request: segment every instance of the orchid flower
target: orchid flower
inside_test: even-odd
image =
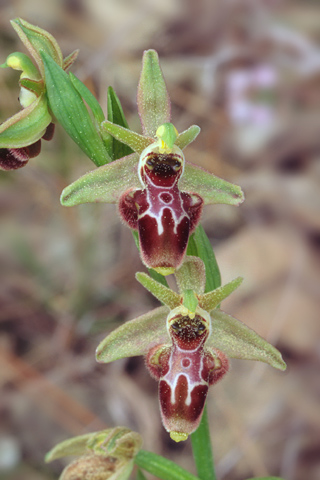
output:
[[[22,19],[18,18],[10,22],[33,59],[23,53],[17,52],[9,55],[6,61],[1,67],[9,67],[22,72],[20,76],[20,93],[19,98],[22,110],[0,125],[0,168],[5,170],[16,169],[26,165],[29,159],[38,155],[41,148],[41,139],[51,140],[54,130],[54,123],[58,121],[72,138],[94,163],[99,166],[111,161],[108,150],[103,137],[99,129],[99,125],[105,118],[100,106],[82,82],[72,74],[67,75],[66,71],[77,58],[78,50],[63,58],[60,47],[52,35],[44,30],[27,22]],[[93,113],[92,119],[81,96],[86,96],[86,100]]]
[[[171,122],[170,101],[159,64],[157,52],[148,49],[144,54],[142,71],[138,88],[138,106],[143,132],[143,136],[106,120],[102,122],[101,128],[116,139],[131,148],[135,153],[117,160],[88,173],[64,189],[61,196],[61,203],[67,207],[90,202],[102,202],[118,204],[120,214],[125,223],[131,228],[138,231],[141,256],[146,266],[154,269],[163,275],[168,275],[182,264],[190,235],[198,224],[203,205],[219,203],[237,205],[243,201],[243,193],[239,187],[219,178],[197,166],[185,161],[183,149],[196,138],[200,130],[196,124],[179,134]]]
[[[165,305],[124,324],[109,334],[98,346],[96,356],[98,362],[108,363],[121,358],[144,355],[146,359],[146,365],[152,376],[159,381],[159,399],[163,424],[173,440],[178,441],[184,440],[199,426],[209,387],[222,378],[228,372],[228,358],[233,358],[262,361],[282,371],[286,368],[280,352],[243,323],[219,309],[220,302],[234,291],[242,281],[240,277],[208,293],[204,293],[206,280],[204,263],[197,257],[187,256],[180,268],[175,271],[175,275],[179,289],[179,294],[143,273],[137,273],[136,279]]]

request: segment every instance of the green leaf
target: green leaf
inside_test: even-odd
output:
[[[242,276],[237,278],[233,280],[227,284],[216,289],[201,296],[199,303],[202,308],[207,311],[210,312],[216,308],[220,303],[223,300],[231,294],[235,289],[239,287],[243,280]]]
[[[176,138],[175,144],[182,150],[186,147],[192,142],[194,141],[199,134],[201,130],[199,126],[195,125],[191,125],[188,129],[184,131],[179,134],[177,140]]]
[[[87,109],[80,95],[73,85],[69,77],[54,61],[47,53],[41,52],[42,57],[45,69],[45,77],[50,108],[58,121],[74,141],[97,166],[104,165],[112,160],[108,155],[101,138],[98,133],[91,119]]]
[[[117,96],[112,87],[108,87],[108,121],[123,127],[129,130],[129,127],[123,112],[121,104]],[[126,156],[134,152],[130,147],[113,138],[112,141],[112,156],[113,160]]]
[[[117,203],[121,195],[127,190],[131,188],[132,190],[141,188],[141,184],[137,174],[137,167],[138,159],[136,154],[120,159],[89,172],[65,188],[61,195],[61,203],[65,206],[73,206],[85,203],[105,202],[106,203]]]
[[[285,480],[281,477],[268,476],[266,477],[253,477],[249,479],[246,480]]]
[[[170,342],[166,326],[166,318],[169,312],[168,308],[164,306],[153,310],[141,316],[122,325],[110,333],[99,345],[96,351],[96,358],[99,363],[108,363],[123,358],[148,354],[146,353],[154,346]]]
[[[140,155],[145,148],[152,144],[155,140],[151,138],[141,135],[128,129],[112,123],[108,121],[104,121],[101,126],[102,128],[120,142],[128,146]]]
[[[193,290],[196,294],[201,295],[204,293],[206,281],[206,275],[205,268],[204,264],[202,260],[196,256],[192,256],[188,255],[185,258],[181,266],[175,271],[175,275],[180,293],[182,294],[185,290]]]
[[[200,480],[216,480],[216,477],[212,449],[210,437],[210,432],[208,419],[207,406],[205,405],[200,424],[197,430],[191,434],[192,449],[197,470],[198,475]]]
[[[286,365],[279,351],[256,333],[240,321],[227,314],[217,309],[211,312],[212,326],[212,332],[205,346],[216,348],[226,354],[228,357],[247,360],[254,360],[266,363],[280,370],[286,370]]]
[[[63,66],[63,58],[61,50],[55,39],[51,34],[44,30],[27,22],[20,18],[18,18],[11,21],[11,25],[19,36],[21,40],[36,62],[43,78],[44,74],[44,68],[43,61],[41,57],[41,52],[44,52],[48,55],[61,67]]]
[[[160,301],[169,307],[171,310],[177,307],[181,304],[181,296],[177,293],[153,279],[146,274],[141,272],[136,272],[136,279],[150,292]]]
[[[136,475],[136,480],[147,480],[145,476],[141,470],[139,468]]]
[[[43,136],[48,125],[52,122],[52,118],[48,111],[46,96],[42,93],[35,101],[0,125],[0,148],[19,148],[33,144]]]
[[[138,100],[138,109],[143,129],[143,133],[151,137],[155,137],[158,127],[170,121],[171,116],[170,111],[170,100],[159,63],[158,53],[154,50],[148,50],[144,52],[142,68],[138,89],[137,102]]]
[[[206,276],[206,283],[205,292],[209,292],[221,286],[221,278],[219,268],[210,242],[202,226],[199,225],[189,239],[187,251],[187,255],[199,256],[203,262],[205,266]]]
[[[197,166],[187,162],[185,166],[184,173],[179,184],[181,190],[190,193],[196,193],[201,196],[204,201],[204,204],[219,204],[238,205],[243,202],[244,198],[243,192],[239,186],[230,183],[216,176]]]
[[[199,480],[199,479],[175,463],[161,456],[149,451],[144,450],[140,450],[136,456],[134,460],[135,464],[141,468],[149,472],[153,475],[160,479],[165,480]]]
[[[103,111],[99,103],[95,97],[87,87],[70,71],[69,77],[73,85],[92,111],[94,117],[98,124],[99,124],[105,120],[105,116]]]

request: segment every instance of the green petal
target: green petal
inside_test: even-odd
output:
[[[175,271],[175,275],[180,293],[182,294],[185,290],[193,290],[196,294],[201,295],[204,293],[206,281],[206,276],[205,269],[203,261],[199,258],[195,256],[186,256],[180,268]]]
[[[261,361],[270,365],[280,370],[286,370],[286,365],[279,351],[255,332],[240,321],[227,314],[220,310],[216,309],[211,315],[212,323],[212,332],[206,344],[207,347],[211,347],[219,349],[228,356],[232,358]]]
[[[194,141],[199,134],[201,130],[199,126],[195,125],[192,125],[186,130],[180,133],[177,138],[175,142],[176,145],[182,150],[186,147],[192,142]]]
[[[43,136],[48,125],[52,122],[52,118],[48,111],[46,96],[42,94],[30,105],[16,114],[0,125],[0,148],[19,148],[33,144]]]
[[[209,312],[210,312],[218,306],[220,302],[230,295],[235,289],[239,287],[243,280],[242,276],[237,278],[233,280],[225,285],[205,294],[200,297],[199,302],[200,307]]]
[[[185,166],[184,174],[180,181],[179,185],[181,190],[190,193],[196,193],[202,197],[205,204],[219,204],[238,205],[243,202],[244,198],[243,192],[239,186],[230,183],[216,176],[197,166],[187,162]]]
[[[101,125],[102,128],[111,135],[122,143],[128,146],[132,149],[139,154],[141,154],[143,150],[156,141],[151,138],[141,135],[128,129],[112,123],[108,121],[104,121]]]
[[[61,203],[65,206],[74,206],[79,204],[100,202],[111,203],[117,203],[121,195],[130,188],[135,189],[141,188],[141,184],[137,174],[137,170],[138,158],[136,154],[133,154],[98,168],[86,174],[64,189],[61,195]]]
[[[47,53],[41,52],[42,57],[45,69],[45,77],[47,89],[47,93],[51,110],[59,122],[70,136],[93,162],[98,166],[103,165],[111,161],[96,128],[80,95],[73,85],[68,75],[54,61]]]
[[[153,279],[148,275],[139,271],[136,275],[136,279],[150,292],[160,301],[169,307],[171,310],[177,307],[181,304],[181,296],[169,288],[160,283]]]
[[[68,70],[76,60],[79,54],[79,49],[77,49],[74,51],[66,57],[65,57],[63,61],[63,65],[62,67],[64,71]]]
[[[63,56],[60,48],[54,37],[46,31],[27,22],[20,18],[18,18],[11,21],[12,26],[36,62],[40,71],[42,76],[44,76],[44,67],[40,52],[46,52],[61,68],[63,65]]]
[[[137,102],[138,100],[138,109],[143,129],[143,133],[151,137],[155,137],[157,129],[160,125],[170,122],[171,115],[170,112],[170,100],[159,63],[158,53],[154,50],[148,50],[144,52],[142,68],[138,89]]]
[[[169,312],[168,308],[164,306],[153,310],[141,316],[122,325],[112,332],[101,342],[96,351],[96,358],[99,363],[108,363],[123,358],[148,354],[146,353],[154,346],[170,342],[166,325],[166,318]]]

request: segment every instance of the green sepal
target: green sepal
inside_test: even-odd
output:
[[[192,125],[186,130],[180,133],[177,138],[175,142],[176,145],[182,150],[188,146],[188,145],[194,141],[199,134],[201,130],[199,126],[195,125]]]
[[[21,148],[33,144],[43,136],[48,125],[52,122],[52,118],[48,111],[47,101],[45,95],[43,94],[27,107],[11,117],[0,125],[0,148]]]
[[[211,312],[212,326],[212,332],[206,343],[206,347],[211,347],[220,350],[231,358],[260,361],[268,364],[279,370],[286,370],[286,365],[279,351],[255,332],[240,321],[220,310],[217,309]]]
[[[182,294],[183,301],[182,303],[184,307],[188,309],[189,312],[194,313],[195,313],[199,302],[197,297],[192,289],[188,289],[183,291],[183,296]]]
[[[21,87],[22,87],[28,90],[33,93],[38,97],[44,92],[44,84],[43,80],[34,80],[27,78],[21,78],[19,82]]]
[[[142,438],[138,433],[134,432],[127,428],[123,427],[115,427],[74,437],[61,442],[48,452],[45,457],[45,462],[48,463],[57,459],[72,455],[80,456],[90,453],[105,456],[111,456],[117,458],[125,458],[129,459],[134,457],[140,449],[142,444]]]
[[[117,203],[120,197],[126,190],[131,189],[133,190],[141,188],[141,184],[137,174],[137,167],[138,159],[137,154],[133,154],[98,168],[86,174],[65,188],[60,196],[61,204],[65,206],[73,206],[85,203],[105,202],[106,203]]]
[[[188,162],[185,166],[184,174],[181,179],[179,185],[181,190],[190,193],[197,193],[204,200],[204,204],[219,204],[238,205],[243,202],[244,198],[243,192],[239,186],[230,183],[214,175],[199,167]]]
[[[209,312],[209,313],[217,307],[220,303],[223,300],[231,294],[235,289],[239,287],[243,280],[242,276],[237,278],[226,284],[212,291],[205,294],[200,297],[199,302],[200,307]]]
[[[73,85],[67,73],[63,71],[47,53],[41,52],[42,57],[45,69],[45,77],[50,108],[58,121],[74,141],[97,166],[103,165],[111,161],[101,139],[91,119],[87,109],[80,95]]]
[[[40,53],[44,52],[47,54],[61,67],[63,66],[63,56],[60,48],[54,37],[46,31],[27,22],[20,18],[18,18],[11,21],[12,26],[20,38],[22,42],[28,50],[36,62],[43,78],[45,72],[42,58]]]
[[[129,126],[124,115],[120,101],[112,87],[109,86],[107,96],[108,120],[109,121],[124,128],[129,129]],[[115,160],[133,153],[133,149],[123,143],[112,137],[112,156],[113,160]]]
[[[91,110],[94,117],[97,123],[99,124],[105,120],[105,116],[103,111],[99,103],[95,97],[87,87],[70,71],[69,77],[73,85],[83,99],[87,104]]]
[[[137,101],[140,118],[144,134],[151,137],[155,137],[158,127],[163,124],[170,122],[171,114],[170,101],[162,72],[159,63],[158,53],[154,50],[146,50],[143,55],[142,69],[138,87]]]
[[[205,292],[209,292],[221,286],[221,278],[219,269],[211,244],[201,224],[196,229],[194,233],[190,236],[187,249],[187,255],[199,257],[203,262],[205,266],[206,277],[206,281]]]
[[[110,333],[99,345],[96,351],[96,360],[100,363],[108,363],[123,358],[147,354],[151,347],[161,344],[168,344],[170,341],[166,325],[166,320],[169,310],[167,306],[162,306],[147,313],[133,320],[127,322]]]
[[[172,310],[177,307],[181,304],[181,296],[177,293],[148,276],[146,273],[138,272],[136,275],[136,279],[151,293],[160,301],[166,305]]]
[[[144,149],[156,141],[153,139],[139,134],[121,126],[115,124],[108,121],[104,121],[100,127],[110,134],[116,139],[120,142],[130,147],[134,151],[140,155]]]
[[[181,266],[175,271],[175,275],[180,293],[182,294],[185,290],[193,290],[196,294],[201,295],[204,293],[206,281],[206,274],[204,264],[200,258],[196,256],[192,256],[188,255],[185,258]]]

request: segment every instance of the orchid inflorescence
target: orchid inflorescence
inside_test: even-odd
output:
[[[240,285],[242,279],[238,278],[222,287],[207,289],[210,267],[208,256],[200,257],[185,254],[193,232],[197,232],[203,206],[209,204],[239,205],[244,199],[241,188],[217,177],[185,160],[183,150],[199,135],[200,129],[196,124],[179,134],[171,122],[170,101],[156,52],[152,49],[144,52],[142,70],[138,88],[138,107],[143,134],[133,132],[128,127],[119,102],[112,89],[108,89],[108,113],[107,120],[97,101],[81,81],[66,71],[76,58],[77,52],[72,53],[64,61],[58,44],[50,34],[20,19],[11,22],[37,66],[23,53],[10,54],[3,66],[22,70],[20,81],[20,101],[23,109],[0,126],[0,167],[8,170],[24,166],[31,157],[39,153],[41,138],[49,139],[53,132],[53,124],[58,122],[98,167],[65,188],[61,196],[61,202],[65,207],[91,202],[116,203],[122,220],[137,234],[141,258],[151,274],[137,273],[136,279],[164,305],[120,326],[109,334],[97,348],[97,362],[107,363],[125,357],[144,355],[147,369],[159,383],[159,399],[163,424],[174,441],[184,440],[198,428],[209,388],[228,372],[230,358],[257,360],[267,363],[278,369],[284,369],[285,365],[278,351],[248,327],[220,309],[220,303]],[[179,293],[166,286],[165,275],[174,274]]]

